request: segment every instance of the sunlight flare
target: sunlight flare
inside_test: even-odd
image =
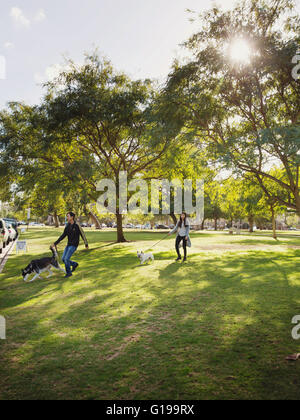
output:
[[[252,53],[250,45],[245,39],[236,39],[228,45],[228,52],[230,59],[234,62],[240,63],[243,64],[249,64],[251,60],[251,53]]]

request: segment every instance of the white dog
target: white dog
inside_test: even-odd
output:
[[[154,257],[152,253],[150,252],[151,253],[146,253],[146,254],[141,251],[142,252],[137,251],[137,256],[140,260],[141,261],[140,265],[144,264],[146,262],[151,260],[154,261]]]

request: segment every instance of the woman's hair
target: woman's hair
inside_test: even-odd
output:
[[[71,212],[66,213],[71,216],[71,218],[72,216],[75,221],[75,213]]]
[[[182,220],[181,215],[184,214],[185,216],[184,221],[184,225],[186,228],[187,224],[187,214],[184,212],[180,215],[179,224],[180,229],[182,226]]]

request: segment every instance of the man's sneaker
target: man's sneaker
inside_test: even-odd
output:
[[[79,265],[80,264],[76,263],[75,264],[72,269],[72,273],[76,270]]]
[[[72,273],[67,273],[64,277],[64,278],[68,278],[72,276]]]
[[[186,262],[187,260],[186,256],[185,258],[184,256],[183,262]]]
[[[178,261],[182,260],[181,259],[181,257],[179,257],[175,260]]]

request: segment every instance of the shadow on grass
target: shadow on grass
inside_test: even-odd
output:
[[[136,255],[125,247],[115,247],[110,249],[99,249],[94,253],[77,252],[81,270],[70,280],[62,282],[48,280],[31,284],[26,290],[22,284],[15,291],[15,296],[5,295],[5,311],[13,323],[8,332],[14,339],[2,345],[1,356],[4,362],[0,382],[4,396],[11,398],[72,399],[172,399],[299,398],[299,365],[293,365],[293,370],[284,360],[285,353],[294,352],[294,344],[290,338],[290,322],[298,307],[299,283],[292,283],[299,270],[299,251],[293,250],[286,253],[256,252],[240,255],[211,256],[192,254],[187,265],[173,262],[173,251],[159,253],[154,263],[146,267],[139,267]],[[12,261],[7,269],[13,272]]]

